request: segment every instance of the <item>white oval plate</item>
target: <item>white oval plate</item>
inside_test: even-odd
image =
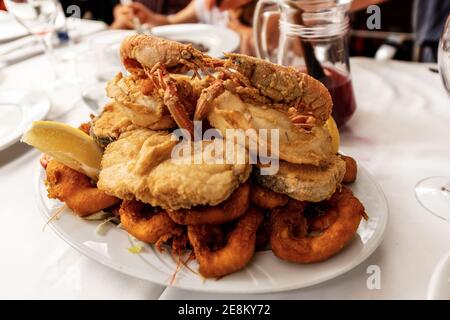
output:
[[[307,265],[302,265],[290,263],[280,260],[270,251],[257,252],[249,265],[243,270],[217,280],[213,279],[204,279],[184,268],[177,273],[176,280],[171,284],[175,287],[189,290],[225,293],[263,293],[283,291],[301,288],[317,284],[336,277],[350,270],[368,258],[381,243],[388,219],[388,207],[384,196],[379,186],[364,169],[360,167],[358,181],[351,188],[364,204],[370,219],[361,223],[356,236],[344,250],[334,257],[324,262]],[[105,235],[96,235],[96,229],[100,222],[83,220],[74,214],[68,209],[64,209],[59,219],[49,223],[53,230],[70,245],[87,256],[109,267],[129,275],[166,286],[170,284],[176,268],[176,263],[169,253],[160,253],[152,245],[146,245],[140,254],[132,254],[126,249],[132,247],[132,241],[125,231],[112,225]],[[58,207],[62,207],[60,202],[48,199],[44,184],[45,172],[38,166],[35,183],[38,206],[47,222]],[[189,265],[193,270],[197,270],[199,265],[193,260]]]
[[[219,58],[223,57],[223,52],[234,52],[239,48],[240,40],[240,36],[234,31],[230,29],[206,24],[175,24],[173,25],[168,25],[155,27],[151,29],[151,33],[156,36],[178,41],[185,41],[203,44],[210,49],[205,53],[213,57]]]
[[[8,89],[2,89],[0,92],[0,151],[17,142],[25,131],[31,124],[34,121],[38,121],[44,119],[50,109],[50,100],[45,94],[26,90]]]
[[[427,299],[430,300],[450,300],[450,250],[439,262],[434,270],[428,286]]]

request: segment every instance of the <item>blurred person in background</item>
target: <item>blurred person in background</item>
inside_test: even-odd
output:
[[[412,9],[412,19],[413,29],[415,36],[415,44],[419,51],[414,54],[417,60],[424,62],[437,62],[437,51],[440,37],[444,29],[446,20],[450,13],[450,0],[415,0]],[[354,0],[352,3],[351,11],[365,10],[368,6],[381,4],[389,0]],[[381,17],[382,25],[383,23],[383,13]]]
[[[104,0],[100,1],[90,0],[59,0],[67,16],[69,11],[68,12],[67,8],[73,5],[79,6],[80,10],[81,18],[96,20],[100,20],[108,24],[111,24],[113,20],[113,9],[119,2],[119,0]]]
[[[115,8],[120,5],[120,0],[104,0],[100,1],[92,0],[60,0],[65,12],[68,7],[72,5],[78,6],[81,10],[81,18],[100,20],[108,24],[115,22],[114,9]],[[155,13],[166,14],[172,14],[181,10],[190,3],[190,0],[138,0]]]
[[[117,29],[133,29],[133,18],[138,17],[141,23],[149,25],[150,27],[169,24],[192,23],[203,23],[221,26],[228,27],[238,32],[241,38],[240,53],[253,54],[254,50],[252,35],[252,19],[257,0],[193,0],[182,10],[174,14],[162,14],[157,12],[142,2],[134,2],[127,6],[117,5],[114,10],[114,21],[110,27]]]
[[[427,62],[437,62],[437,54],[440,37],[444,29],[446,20],[450,13],[450,0],[416,0],[414,7],[415,12],[413,22],[416,35],[416,43],[419,48],[418,54],[420,61]]]
[[[114,8],[113,14],[114,18],[111,28],[118,29],[133,29],[133,17],[136,16],[141,20],[141,23],[146,23],[150,26],[160,25],[157,20],[159,16],[163,16],[175,14],[186,8],[191,2],[190,0],[139,0],[131,3],[131,5],[121,5],[120,1]],[[145,18],[148,22],[143,21]]]

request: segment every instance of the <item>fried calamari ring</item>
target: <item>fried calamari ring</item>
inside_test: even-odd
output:
[[[46,170],[47,177],[46,184],[49,198],[58,199],[63,202],[79,216],[84,217],[110,207],[120,202],[120,199],[109,195],[95,187],[91,182],[90,178],[83,174],[74,170],[55,160],[51,160],[47,163]]]
[[[338,214],[337,209],[333,208],[323,213],[317,214],[313,216],[309,217],[307,217],[307,220],[309,231],[316,232],[322,232],[329,228],[337,219],[338,218]]]
[[[289,197],[283,194],[277,193],[267,188],[261,186],[257,184],[252,184],[250,192],[250,202],[262,208],[267,209],[273,209],[277,207],[286,205],[289,201]]]
[[[152,207],[136,200],[127,200],[123,201],[119,211],[121,224],[124,230],[139,240],[147,243],[156,244],[156,246],[161,252],[161,245],[166,243],[172,239],[172,248],[175,250],[182,243],[185,236],[182,227],[172,221],[165,211],[157,211]]]
[[[218,228],[215,226],[202,225],[188,227],[188,237],[196,258],[199,264],[199,272],[205,277],[220,277],[237,271],[245,267],[253,256],[255,248],[255,244],[256,232],[263,219],[263,214],[258,208],[251,207],[245,214],[238,219],[236,227],[228,234],[226,243],[222,248],[215,250],[208,245],[208,241],[211,237],[211,227]]]
[[[336,197],[333,197],[328,200],[317,203],[303,203],[304,209],[305,207],[303,214],[307,221],[308,227],[308,232],[322,232],[329,228],[337,219],[338,217]]]
[[[342,181],[343,183],[350,184],[354,182],[356,180],[357,176],[357,165],[356,161],[352,157],[341,155],[340,156],[345,162],[345,166],[346,170]]]
[[[256,250],[263,250],[267,249],[267,247],[270,241],[271,228],[270,221],[270,216],[268,217],[264,217],[263,221],[260,225],[257,231],[256,236],[256,243],[255,241]]]
[[[230,197],[221,204],[214,206],[198,206],[191,209],[167,210],[167,213],[173,221],[179,224],[186,225],[201,225],[212,224],[219,225],[236,219],[241,216],[247,211],[249,204],[249,200],[250,188],[248,183],[244,183],[232,193]]]
[[[303,214],[302,210],[289,208],[277,209],[273,211],[272,217],[271,248],[275,255],[284,260],[299,263],[311,263],[325,260],[336,254],[343,249],[346,244],[353,238],[360,223],[361,217],[365,216],[364,207],[357,198],[353,196],[352,192],[346,188],[342,188],[342,190],[335,193],[330,200],[338,214],[336,221],[318,236],[306,235],[307,231],[307,221]]]

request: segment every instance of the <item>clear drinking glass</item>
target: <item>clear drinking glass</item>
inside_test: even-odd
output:
[[[420,181],[416,186],[415,190],[417,199],[423,207],[433,214],[449,222],[450,222],[450,177],[429,177]],[[443,33],[440,40],[438,55],[438,59],[439,71],[445,88],[450,98],[450,17],[449,15]]]
[[[37,37],[43,45],[48,62],[48,64],[44,64],[46,73],[45,78],[49,80],[37,84],[35,89],[39,89],[48,94],[52,102],[52,107],[48,118],[54,118],[66,112],[71,108],[72,104],[67,102],[67,97],[71,96],[71,89],[74,84],[72,73],[73,68],[73,56],[71,53],[71,48],[54,52],[53,48],[53,44],[56,28],[61,28],[67,31],[64,25],[66,22],[62,7],[59,1],[55,0],[5,0],[4,2],[9,13],[15,17],[17,21],[25,27],[29,33]],[[59,39],[59,44],[71,45],[70,39]]]
[[[30,33],[39,37],[45,48],[46,53],[50,56],[53,50],[52,39],[56,18],[57,17],[60,4],[58,0],[5,0],[4,2],[9,13],[13,15],[19,23],[23,25]]]

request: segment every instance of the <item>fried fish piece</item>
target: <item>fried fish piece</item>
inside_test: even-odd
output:
[[[257,181],[262,185],[276,192],[285,194],[297,200],[303,201],[318,202],[330,198],[335,192],[337,188],[342,182],[345,172],[345,162],[338,156],[332,156],[324,166],[301,165],[289,163],[284,161],[280,161],[278,174],[272,175],[261,175],[259,170],[255,170],[255,176]]]
[[[171,139],[171,134],[167,132],[144,129],[138,129],[122,134],[118,140],[108,145],[103,156],[98,184],[98,188],[121,199],[136,199],[154,206],[175,210],[183,208],[187,209],[199,205],[216,205],[226,200],[239,185],[247,180],[251,171],[251,166],[247,161],[231,163],[212,163],[205,161],[198,163],[192,160],[199,158],[200,153],[204,160],[207,156],[207,150],[195,150],[190,154],[184,154],[178,159],[172,158],[172,150],[178,142]]]
[[[106,91],[108,96],[115,101],[122,112],[136,125],[154,130],[159,130],[168,129],[176,127],[175,122],[165,104],[164,99],[164,94],[159,91],[155,86],[154,82],[147,77],[142,77],[135,75],[125,76],[119,73],[108,82]],[[182,75],[172,75],[176,83],[178,99],[182,101],[187,113],[191,116],[194,111],[198,98],[204,88],[208,87],[213,80],[212,76],[208,76],[202,79],[195,79]]]
[[[175,123],[167,109],[166,109],[162,98],[154,96],[145,95],[145,83],[146,79],[142,79],[135,76],[124,77],[121,72],[108,82],[106,90],[108,97],[116,101],[122,112],[135,124],[139,126],[149,128],[155,130],[167,129],[175,127]]]
[[[121,111],[119,106],[116,103],[112,102],[105,106],[103,111],[98,117],[94,117],[91,122],[90,130],[90,134],[96,142],[100,147],[104,148],[110,143],[118,139],[120,135],[124,132],[136,129],[138,127],[133,124],[129,118]]]

